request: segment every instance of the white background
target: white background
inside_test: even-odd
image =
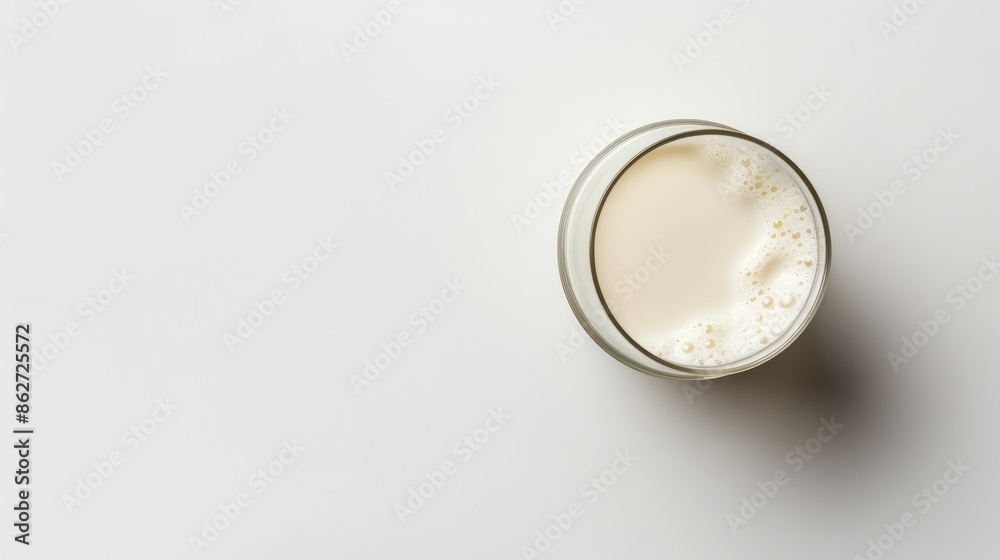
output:
[[[907,510],[918,520],[884,558],[995,557],[1000,549],[995,523],[998,496],[996,341],[1000,287],[989,283],[960,311],[947,298],[998,250],[996,154],[999,7],[989,1],[927,2],[886,40],[877,23],[893,16],[893,1],[586,2],[560,22],[546,16],[557,2],[407,2],[362,52],[346,58],[343,48],[386,2],[249,1],[220,17],[211,1],[71,2],[22,45],[9,42],[40,5],[18,0],[0,7],[0,312],[5,330],[30,321],[34,335],[31,547],[13,542],[13,434],[3,455],[6,554],[11,558],[194,558],[191,539],[242,491],[253,501],[200,555],[207,558],[518,558],[572,501],[585,511],[542,555],[546,558],[854,558]],[[555,234],[565,190],[520,232],[511,219],[563,172],[579,173],[578,152],[616,118],[629,129],[669,117],[711,119],[776,142],[811,177],[826,207],[834,241],[829,292],[807,334],[775,362],[704,389],[631,372],[580,336],[557,275]],[[831,415],[845,427],[734,535],[727,518],[768,479]],[[886,357],[941,307],[951,320],[898,372]],[[447,459],[458,471],[402,524],[394,507]],[[199,214],[186,221],[179,209],[233,158],[243,171]],[[341,247],[293,293],[281,277],[329,234]],[[447,139],[393,192],[384,176],[439,126]],[[403,330],[414,342],[358,395],[351,379]],[[245,162],[238,147],[285,106],[295,118],[254,161]],[[224,339],[276,287],[287,299],[231,353]],[[499,407],[511,418],[465,463],[452,447]],[[861,235],[849,238],[844,228],[897,179],[907,190]],[[115,128],[72,172],[59,176],[52,168],[105,117]],[[902,168],[949,126],[960,137],[917,182]],[[455,277],[468,288],[422,333],[409,320]],[[926,514],[911,499],[943,476],[952,459],[972,469]],[[673,57],[726,8],[736,20],[681,69]],[[305,449],[261,495],[247,481],[293,440]],[[639,459],[591,505],[580,488],[627,451]],[[152,413],[159,398],[179,407],[133,452],[120,436]],[[124,119],[111,106],[158,65],[168,76]],[[457,130],[444,116],[489,76],[500,85]],[[79,506],[67,508],[66,499],[115,450],[125,459]],[[123,267],[135,279],[96,316],[77,313]],[[833,95],[787,138],[781,123],[823,85]],[[80,332],[41,370],[38,356],[71,320]],[[13,373],[9,373],[3,418],[14,429]],[[13,371],[13,343],[3,359]]]

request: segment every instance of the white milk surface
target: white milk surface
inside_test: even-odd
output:
[[[762,352],[785,332],[801,311],[814,282],[822,251],[805,193],[770,153],[748,142],[721,136],[700,136],[671,143],[651,151],[626,170],[612,188],[598,218],[595,235],[594,259],[598,283],[612,313],[625,332],[646,350],[667,361],[688,366],[721,366]]]

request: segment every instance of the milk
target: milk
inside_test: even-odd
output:
[[[601,295],[618,325],[639,347],[667,362],[695,367],[723,366],[763,351],[791,327],[812,291],[823,250],[805,192],[770,152],[752,143],[728,136],[696,136],[660,146],[638,159],[612,185],[597,218],[593,239],[594,271]]]

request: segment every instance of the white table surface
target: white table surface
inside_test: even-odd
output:
[[[388,2],[247,1],[220,16],[214,2],[69,2],[24,41],[12,38],[41,7],[33,0],[17,0],[0,7],[0,234],[0,312],[5,330],[29,322],[33,330],[31,546],[13,542],[14,434],[4,454],[7,558],[139,559],[221,558],[530,559],[537,535],[576,503],[578,516],[540,555],[545,558],[870,559],[868,544],[909,511],[913,520],[884,558],[994,558],[1000,551],[996,391],[1000,386],[995,357],[1000,285],[988,282],[960,309],[949,293],[1000,250],[995,167],[999,50],[996,3],[927,1],[886,39],[878,24],[893,17],[893,1],[585,2],[558,22],[559,2],[399,2],[395,16],[361,52],[345,57],[343,46]],[[813,324],[799,342],[770,365],[701,388],[633,373],[580,336],[557,277],[555,236],[565,189],[519,232],[512,220],[549,182],[581,170],[582,151],[616,120],[627,129],[670,117],[711,119],[776,142],[812,178],[827,210],[834,241],[829,291]],[[241,170],[204,210],[186,220],[180,208],[232,159]],[[949,321],[895,372],[887,357],[941,308]],[[781,468],[788,480],[735,535],[729,517]],[[439,127],[435,151],[392,191],[384,175]],[[283,302],[231,353],[225,339],[276,288]],[[359,395],[351,379],[400,335],[410,344]],[[113,130],[69,173],[52,168],[104,118]],[[858,237],[844,231],[898,179],[906,191]],[[328,236],[339,247],[295,288],[282,277]],[[452,475],[410,516],[395,508],[448,460]],[[710,19],[730,20],[702,53],[679,69],[675,57]],[[241,143],[270,123],[275,109],[294,116],[251,161]],[[933,144],[941,128],[958,137],[918,179],[906,162]],[[788,457],[831,417],[843,427],[807,462]],[[971,468],[928,508],[916,495],[946,475],[951,460]],[[214,539],[205,538],[203,526],[243,493],[249,505]],[[451,108],[489,81],[475,111],[457,120]],[[76,335],[41,369],[44,345],[60,339],[70,321]],[[120,97],[142,82],[149,67],[164,74],[134,92],[144,99],[125,111]],[[602,494],[588,481],[614,465],[620,472]],[[457,278],[460,294],[445,306],[433,301]],[[2,398],[15,429],[12,372]],[[93,473],[115,453],[119,463],[107,478]],[[798,109],[809,117],[796,129],[781,120]],[[142,442],[121,437],[134,426],[151,431]],[[485,440],[474,452],[460,442],[467,435]],[[250,478],[269,464],[279,477]],[[432,305],[434,323],[412,317]],[[132,278],[123,289],[112,278],[123,270]],[[158,400],[177,409],[154,414]],[[87,476],[101,485],[85,496]]]

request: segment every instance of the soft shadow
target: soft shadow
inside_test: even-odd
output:
[[[760,439],[765,446],[770,438],[776,443],[788,441],[789,436],[802,433],[804,428],[818,427],[822,418],[835,417],[837,422],[856,427],[851,431],[852,448],[875,436],[886,417],[885,405],[890,385],[883,364],[876,358],[883,353],[873,346],[874,337],[866,331],[865,312],[853,308],[849,303],[829,296],[805,332],[788,348],[769,362],[743,373],[715,380],[706,389],[706,383],[684,383],[701,393],[682,388],[683,404],[677,403],[677,391],[671,391],[671,401],[687,408],[691,422],[727,427],[741,437]]]

